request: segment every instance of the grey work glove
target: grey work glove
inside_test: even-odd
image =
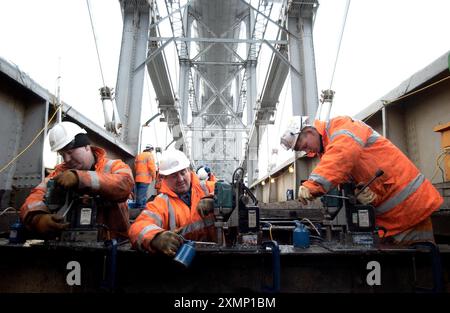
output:
[[[308,201],[311,201],[315,199],[315,198],[310,192],[308,188],[302,185],[302,186],[299,187],[298,194],[298,200],[301,202],[305,205],[306,205]]]
[[[364,205],[366,205],[370,204],[376,200],[377,199],[377,195],[369,188],[367,187],[356,197],[358,201],[359,202]],[[357,188],[355,190],[356,194],[357,193],[361,190]]]
[[[204,217],[209,214],[214,212],[214,198],[210,197],[205,197],[200,200],[196,208],[196,209],[200,216]]]
[[[176,252],[183,242],[183,240],[180,235],[176,234],[175,232],[169,231],[163,231],[155,236],[151,243],[150,243],[152,248],[166,255],[171,257],[175,256]]]

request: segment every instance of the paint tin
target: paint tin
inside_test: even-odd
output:
[[[195,248],[195,243],[192,241],[186,241],[178,250],[173,260],[181,264],[187,268],[188,267],[189,267],[192,262],[193,258],[194,258],[196,253]]]

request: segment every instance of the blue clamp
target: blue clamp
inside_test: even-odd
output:
[[[267,241],[263,242],[261,248],[264,249],[268,247],[271,247],[272,259],[272,285],[271,287],[267,286],[263,286],[263,291],[266,292],[276,293],[280,292],[280,251],[279,246],[277,242],[273,240],[269,241]]]

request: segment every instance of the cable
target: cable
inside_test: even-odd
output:
[[[446,76],[448,77],[445,77],[436,82],[430,84],[424,87],[410,93],[408,93],[391,101],[383,100],[383,105],[385,106],[392,103],[407,97],[422,91],[431,87],[444,81],[448,79],[450,79],[450,76]]]
[[[427,89],[444,81],[448,79],[450,79],[450,76],[447,76],[437,81],[419,89],[410,93],[408,93],[395,99],[391,100],[381,100],[384,107],[387,107],[388,104],[394,103],[400,100],[405,98],[422,91]],[[367,117],[366,117],[362,119],[366,121],[368,120],[374,115],[380,111],[378,110],[374,112]]]
[[[236,181],[236,173],[240,170],[242,172],[241,176],[237,177],[240,179],[238,180],[242,180],[244,175],[244,171],[245,172],[243,168],[242,167],[238,167],[238,169],[237,167],[233,173],[232,178],[232,184],[234,185]]]
[[[0,169],[0,173],[4,171],[7,168],[17,159],[32,146],[37,139],[44,131],[50,124],[56,115],[58,111],[62,108],[62,105],[60,105],[55,111],[49,120],[48,119],[47,125],[42,128],[32,140],[24,149],[5,165]]]
[[[269,226],[269,232],[270,240],[273,240],[272,229],[273,225],[269,222],[262,222],[265,224]]]
[[[381,100],[384,107],[387,107],[387,105],[394,103],[400,100],[405,98],[422,91],[427,89],[444,81],[448,79],[450,79],[450,76],[446,76],[448,77],[445,77],[436,82],[430,84],[415,91],[408,93],[393,100]],[[374,112],[367,117],[364,118],[365,121],[369,120],[372,116],[378,112],[380,111],[378,110]]]
[[[321,234],[312,222],[307,218],[303,218],[301,221],[301,222],[306,221],[312,226],[319,236],[321,236]]]
[[[95,44],[97,55],[100,71],[103,84],[103,87],[106,87],[101,63],[100,58],[98,46],[94,28],[92,15],[91,12],[89,0],[86,0],[86,2],[89,14],[91,26]]]
[[[256,206],[258,203],[258,201],[252,192],[247,186],[243,185],[243,188],[252,199],[253,200],[253,204]]]
[[[323,242],[325,240],[321,237],[315,236],[314,235],[310,235],[311,240],[312,239],[316,239],[319,240]]]
[[[12,210],[16,211],[17,213],[17,210],[13,207],[8,207],[0,213],[0,216],[4,215],[7,211]]]
[[[347,18],[348,13],[351,0],[347,0],[347,1],[344,18],[339,41],[338,46],[336,57],[331,79],[330,84],[330,88],[329,88],[331,91],[333,81],[334,79],[335,71],[336,69],[339,56],[341,44],[343,37],[344,32]]]
[[[430,180],[430,182],[432,182],[437,174],[439,169],[441,170],[441,172],[443,171],[441,167],[440,168],[440,164],[444,159],[446,155],[446,154],[450,154],[450,148],[444,148],[439,154],[436,158],[436,163],[435,170]]]
[[[336,251],[327,246],[323,243],[317,243],[317,245],[329,251],[334,253]]]

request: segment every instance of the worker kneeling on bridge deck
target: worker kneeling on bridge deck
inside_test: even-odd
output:
[[[161,157],[159,167],[159,174],[161,178],[161,185],[160,194],[152,201],[148,203],[146,207],[131,226],[129,230],[129,236],[133,247],[143,251],[160,252],[169,256],[175,255],[178,249],[183,242],[183,238],[202,241],[213,240],[215,235],[214,222],[214,215],[205,213],[212,213],[214,202],[210,196],[214,190],[214,185],[208,185],[208,190],[203,189],[196,174],[190,168],[190,162],[183,152],[177,150],[164,152]]]
[[[357,184],[366,183],[374,176],[379,168],[385,173],[378,178],[357,197],[358,201],[365,205],[370,204],[375,207],[376,225],[387,230],[385,236],[386,242],[405,245],[417,242],[434,242],[433,230],[430,215],[442,205],[443,199],[431,183],[403,153],[390,141],[376,132],[369,126],[363,122],[347,117],[335,117],[326,122],[316,120],[314,126],[304,125],[299,129],[288,129],[281,138],[281,145],[286,149],[306,152],[308,156],[318,155],[321,159],[308,178],[299,188],[298,197],[304,203],[326,193],[339,184],[346,182],[351,177]]]
[[[61,122],[53,127],[49,132],[49,138],[51,150],[60,154],[65,162],[56,166],[55,171],[46,177],[43,182],[33,189],[20,210],[20,216],[23,223],[31,230],[46,238],[56,237],[61,230],[65,229],[69,225],[62,223],[62,218],[50,213],[48,207],[43,201],[47,190],[47,183],[51,178],[59,185],[67,189],[73,189],[85,194],[94,195],[99,195],[102,203],[98,208],[97,223],[108,226],[111,237],[126,237],[129,225],[128,208],[126,202],[133,188],[134,182],[131,169],[122,160],[111,160],[106,157],[106,152],[102,149],[91,145],[85,130],[70,122]]]

